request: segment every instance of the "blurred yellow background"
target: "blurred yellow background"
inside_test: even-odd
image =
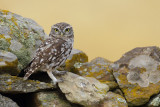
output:
[[[43,27],[46,33],[49,34],[52,25],[58,22],[68,22],[73,26],[75,34],[75,40],[74,47],[83,51],[88,55],[90,60],[96,57],[100,56],[112,61],[118,60],[124,53],[136,47],[152,46],[153,45],[159,46],[160,42],[160,0],[0,0],[0,8],[11,11],[11,12],[16,13],[22,16],[30,18],[34,20]]]

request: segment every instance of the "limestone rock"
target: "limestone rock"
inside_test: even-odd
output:
[[[93,77],[100,81],[101,82],[107,84],[110,88],[111,90],[118,87],[117,83],[115,81],[114,77],[112,73],[112,69],[109,68],[109,66],[113,63],[111,62],[106,59],[99,57],[96,58],[92,60],[90,61],[92,62],[82,63],[79,65],[74,67],[79,71],[77,71],[79,75],[89,77]]]
[[[0,93],[0,107],[19,107],[16,103],[9,98],[6,97],[1,95]]]
[[[118,88],[118,84],[114,81],[107,81],[103,82],[100,83],[103,83],[107,85],[108,85],[110,90],[114,90],[114,89]]]
[[[3,50],[10,52],[16,55],[18,58],[19,63],[18,64],[18,68],[21,69],[27,65],[31,60],[37,48],[41,43],[44,38],[45,34],[43,28],[36,23],[36,22],[32,20],[10,12],[5,10],[0,10],[0,44],[0,49]]]
[[[147,107],[160,107],[160,94],[159,94],[155,96],[149,101],[149,104],[148,102]]]
[[[77,68],[76,70],[77,66],[79,66],[83,63],[88,62],[88,56],[83,52],[77,49],[73,49],[68,59],[66,60],[65,65],[65,69],[69,71],[74,73],[78,73]]]
[[[108,92],[105,99],[103,103],[102,103],[97,107],[128,107],[128,105],[125,99],[125,98],[118,94],[116,94],[112,92]]]
[[[65,95],[66,97],[70,102],[79,104],[85,106],[89,106],[97,104],[102,100],[104,99],[106,94],[109,89],[110,88],[106,85],[101,83],[97,80],[95,78],[87,77],[82,77],[72,73],[68,72],[67,73],[67,74],[61,77],[65,80],[63,81],[65,82],[59,83],[58,84],[61,90]]]
[[[14,76],[6,75],[6,74],[4,75],[0,75],[0,92],[5,93],[26,93],[33,92],[45,89],[50,89],[55,87],[51,84],[38,81],[30,80],[25,80],[24,82],[23,78],[18,77]]]
[[[148,47],[136,48],[130,51],[125,54],[117,61],[116,61],[112,67],[113,67],[114,73],[113,73],[117,81],[119,86],[123,92],[127,101],[130,106],[139,106],[144,104],[149,101],[150,97],[155,94],[157,94],[160,90],[160,48],[156,47],[152,46],[154,47]]]
[[[4,74],[7,73],[13,75],[17,75],[19,73],[17,69],[18,61],[16,56],[10,52],[5,52],[7,51],[0,50],[0,74]]]
[[[34,102],[34,106],[37,107],[47,107],[45,106],[50,107],[71,107],[71,104],[58,93],[60,92],[54,91],[50,91],[48,92],[41,92],[35,93],[33,98]]]
[[[123,93],[120,89],[116,89],[111,92],[113,92],[120,95],[124,97],[124,94]]]
[[[94,59],[89,63],[85,65],[87,66],[83,66],[79,69],[79,73],[80,71],[81,75],[84,75],[88,77],[94,77],[102,82],[109,81],[114,81],[114,78],[112,74],[112,70],[109,69],[110,64],[111,64],[113,63],[103,58],[99,57],[98,57]]]

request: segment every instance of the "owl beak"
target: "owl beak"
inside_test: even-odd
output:
[[[63,36],[63,33],[61,31],[61,36]]]

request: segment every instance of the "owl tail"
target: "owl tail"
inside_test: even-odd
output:
[[[28,68],[26,73],[23,79],[26,80],[28,79],[30,75],[36,71],[36,68]]]
[[[24,77],[24,80],[27,80],[30,75],[37,69],[32,67],[31,69],[31,65],[33,61],[33,59],[25,68],[21,70],[20,75],[19,73],[18,77]]]
[[[21,70],[21,71],[18,75],[18,77],[24,77],[27,71],[27,70],[31,65],[33,61],[31,61],[26,67]]]

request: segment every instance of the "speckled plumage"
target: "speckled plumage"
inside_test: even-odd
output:
[[[38,70],[46,71],[51,79],[52,79],[55,85],[58,81],[54,76],[52,73],[53,72],[61,72],[56,70],[57,68],[58,67],[64,63],[69,56],[71,52],[73,46],[74,36],[72,27],[69,24],[65,23],[61,22],[63,23],[58,23],[52,26],[50,34],[48,39],[45,40],[40,46],[37,50],[35,56],[27,68],[24,70],[26,73],[24,77],[24,80],[28,79],[29,76],[33,73]]]

